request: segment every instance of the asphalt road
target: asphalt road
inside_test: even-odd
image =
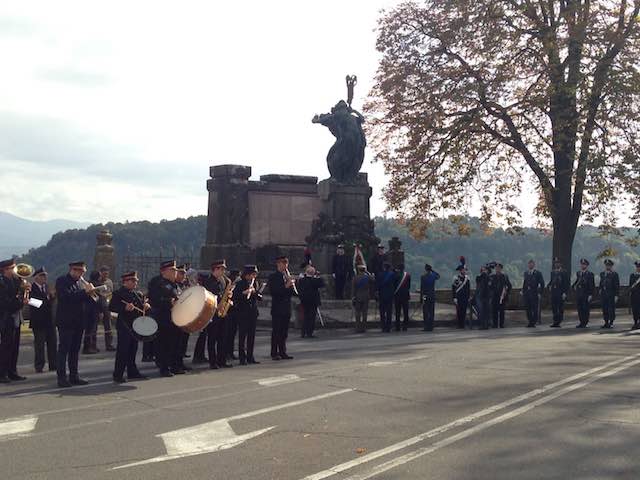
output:
[[[519,327],[485,331],[444,330],[429,334],[420,331],[386,334],[375,332],[359,335],[344,331],[319,331],[317,339],[301,339],[292,330],[289,349],[295,360],[275,362],[268,359],[268,332],[260,332],[257,349],[260,365],[213,371],[199,367],[192,374],[161,379],[147,363],[141,369],[153,378],[117,386],[111,383],[112,353],[81,357],[81,374],[92,382],[89,386],[63,390],[56,389],[54,373],[33,374],[31,348],[23,347],[19,370],[29,381],[0,386],[0,462],[3,479],[276,479],[280,480],[363,479],[636,479],[640,477],[640,336],[628,331],[629,318],[622,316],[614,330],[575,330],[571,325],[559,330],[544,326],[534,330]]]

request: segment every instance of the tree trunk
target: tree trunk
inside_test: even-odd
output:
[[[553,218],[553,242],[552,269],[554,259],[559,259],[564,269],[568,272],[572,272],[572,250],[577,228],[577,225],[571,221],[569,213],[565,215],[559,215]]]

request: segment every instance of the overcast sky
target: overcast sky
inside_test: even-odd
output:
[[[157,220],[207,213],[206,181],[210,165],[228,163],[251,165],[254,178],[267,173],[286,173],[327,177],[326,154],[334,139],[326,128],[311,124],[312,115],[325,112],[346,94],[345,74],[358,75],[354,107],[361,108],[376,69],[375,28],[380,9],[398,3],[394,0],[254,1],[215,2],[207,1],[83,1],[4,2],[0,8],[0,56],[3,66],[0,78],[0,158],[4,188],[0,190],[0,210],[33,219],[64,218],[87,221]],[[380,197],[384,179],[381,164],[371,165],[370,150],[362,170],[368,172],[375,191],[371,209],[376,215],[385,209]]]

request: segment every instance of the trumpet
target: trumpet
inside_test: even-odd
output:
[[[288,283],[290,280],[292,283],[292,288],[296,295],[299,295],[296,285],[295,280],[291,275],[288,268],[287,268],[284,273],[285,277],[285,283]]]
[[[84,289],[86,292],[94,302],[99,302],[99,296],[96,292],[96,287],[81,276],[77,282],[80,288]]]
[[[21,282],[21,288],[24,301],[28,298],[31,286],[27,280],[27,278],[30,278],[33,274],[35,270],[33,266],[25,263],[18,263],[15,268],[15,275],[20,278]]]

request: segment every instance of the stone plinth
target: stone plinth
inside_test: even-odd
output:
[[[111,278],[116,278],[116,263],[115,250],[111,243],[112,243],[113,236],[108,229],[103,229],[96,236],[97,242],[94,257],[94,262],[93,264],[94,270],[98,270],[104,266],[110,268]]]

